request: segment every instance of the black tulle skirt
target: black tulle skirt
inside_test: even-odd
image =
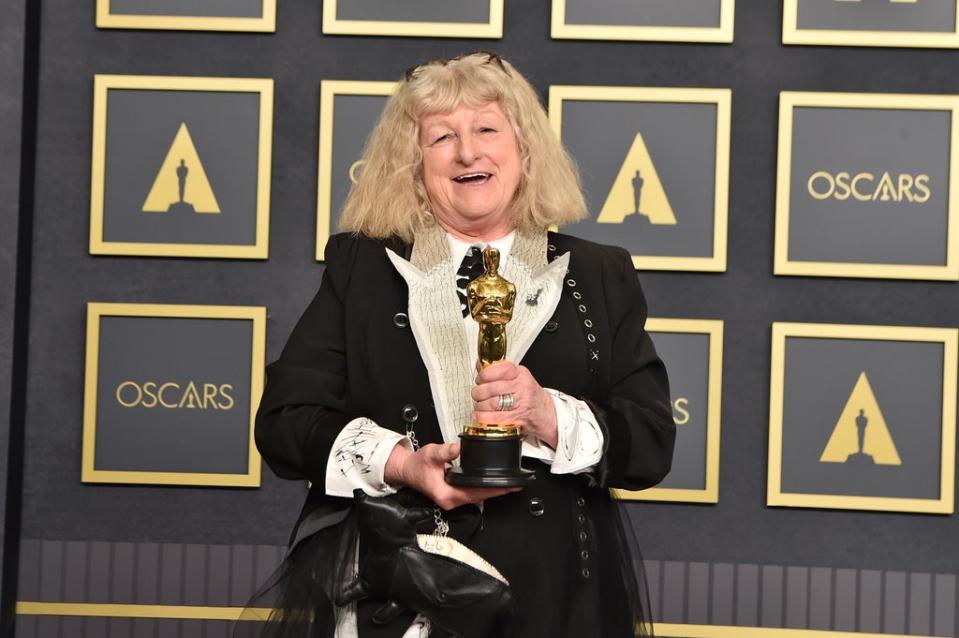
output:
[[[653,635],[648,593],[642,559],[635,535],[621,504],[611,500],[605,490],[591,490],[587,505],[591,543],[591,570],[587,578],[577,561],[582,552],[568,536],[566,528],[540,538],[526,530],[527,539],[518,537],[527,501],[519,494],[488,500],[482,513],[472,505],[446,513],[453,535],[501,570],[516,591],[515,625],[508,635],[514,638],[581,638],[585,636],[616,638]],[[358,553],[359,522],[353,510],[341,522],[322,529],[297,543],[270,579],[261,586],[236,625],[233,638],[333,638],[338,635],[336,625],[343,612],[334,604],[337,596],[354,578]],[[401,638],[415,618],[415,612],[406,613],[387,625],[375,625],[369,618],[382,601],[368,600],[357,603],[354,609],[359,638]],[[429,634],[435,638],[450,636],[438,629]]]

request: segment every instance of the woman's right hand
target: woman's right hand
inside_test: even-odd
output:
[[[445,475],[447,464],[459,456],[460,443],[450,444],[426,444],[415,452],[401,444],[397,444],[392,451],[385,468],[384,477],[386,483],[393,487],[405,486],[415,490],[428,497],[442,509],[449,510],[465,504],[479,504],[487,499],[518,491],[522,488],[489,488],[453,486],[446,482]]]

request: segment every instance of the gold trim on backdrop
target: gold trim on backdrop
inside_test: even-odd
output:
[[[261,16],[256,18],[240,17],[221,17],[178,15],[174,16],[121,14],[115,14],[110,11],[110,0],[97,0],[96,11],[96,24],[97,28],[180,30],[263,32],[276,32],[276,0],[261,0],[263,11]]]
[[[654,256],[632,255],[633,266],[639,270],[653,270],[725,272],[727,263],[727,239],[731,111],[731,90],[708,88],[663,88],[553,85],[549,89],[549,117],[553,130],[562,140],[562,109],[564,101],[603,101],[716,104],[716,141],[713,235],[712,257]]]
[[[799,0],[784,0],[783,23],[783,43],[793,45],[829,45],[873,47],[959,48],[959,0],[956,0],[956,22],[952,32],[923,32],[879,30],[801,29],[798,25],[798,8]]]
[[[780,94],[774,266],[774,275],[790,275],[919,280],[938,280],[959,281],[959,125],[959,96],[941,95],[796,92],[785,91]],[[942,265],[922,265],[843,262],[790,261],[788,253],[789,240],[793,113],[797,107],[946,111],[951,114],[950,156],[948,214],[946,238],[946,263]]]
[[[264,385],[266,337],[266,308],[246,306],[218,306],[89,302],[87,309],[87,331],[86,344],[81,479],[83,483],[116,483],[238,487],[259,487],[261,483],[261,460],[254,441],[254,419]],[[186,318],[246,320],[252,322],[250,403],[247,472],[242,474],[96,470],[95,459],[100,320],[104,316]]]
[[[566,22],[566,0],[552,0],[551,25],[551,38],[556,39],[580,39],[603,40],[683,42],[732,43],[734,38],[734,24],[735,0],[721,0],[719,27],[648,26],[638,25],[604,25],[570,24]]]
[[[954,510],[957,385],[957,370],[959,355],[959,330],[946,328],[773,322],[772,331],[767,497],[767,506],[774,506],[907,512],[937,514],[952,514]],[[786,340],[790,337],[824,339],[841,339],[941,343],[943,347],[940,478],[939,499],[871,497],[805,493],[785,493],[781,489],[784,397],[785,391],[785,356]]]
[[[73,603],[17,601],[15,614],[25,616],[112,617],[119,618],[140,618],[231,621],[240,619],[242,614],[244,619],[252,621],[262,621],[267,619],[272,610],[268,608],[189,606],[96,603]],[[904,635],[801,629],[660,623],[655,623],[654,630],[656,634],[665,638],[914,638],[933,638],[929,636]]]
[[[318,178],[315,257],[317,261],[324,261],[325,246],[331,234],[332,204],[332,172],[335,98],[339,95],[380,96],[390,96],[398,86],[395,82],[322,80],[320,90],[320,118],[318,156]]]
[[[720,429],[721,413],[723,340],[724,325],[722,320],[709,320],[649,318],[646,323],[646,330],[650,333],[671,333],[704,334],[709,337],[707,385],[705,484],[704,489],[654,488],[638,491],[631,491],[616,489],[611,490],[614,497],[623,500],[662,501],[716,504],[719,499]]]
[[[498,39],[503,35],[503,0],[489,0],[489,22],[485,23],[430,22],[416,21],[345,20],[337,18],[337,8],[338,2],[346,3],[350,0],[323,0],[323,33],[329,35],[363,35],[423,37],[480,38]]]
[[[118,255],[258,259],[268,258],[274,81],[270,79],[198,77],[188,76],[149,76],[103,75],[94,75],[94,103],[90,214],[90,235],[89,252],[93,255]],[[256,225],[254,245],[128,242],[114,242],[103,240],[108,92],[112,89],[260,93],[257,172]]]

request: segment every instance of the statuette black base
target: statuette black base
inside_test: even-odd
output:
[[[487,437],[464,434],[460,434],[461,444],[460,466],[447,469],[446,481],[453,485],[465,487],[521,487],[530,483],[534,478],[534,472],[522,468],[520,464],[522,436],[498,437]]]

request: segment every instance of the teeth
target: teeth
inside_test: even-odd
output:
[[[484,172],[475,173],[458,176],[454,179],[457,181],[461,181],[473,178],[484,178],[489,176],[489,174]]]

